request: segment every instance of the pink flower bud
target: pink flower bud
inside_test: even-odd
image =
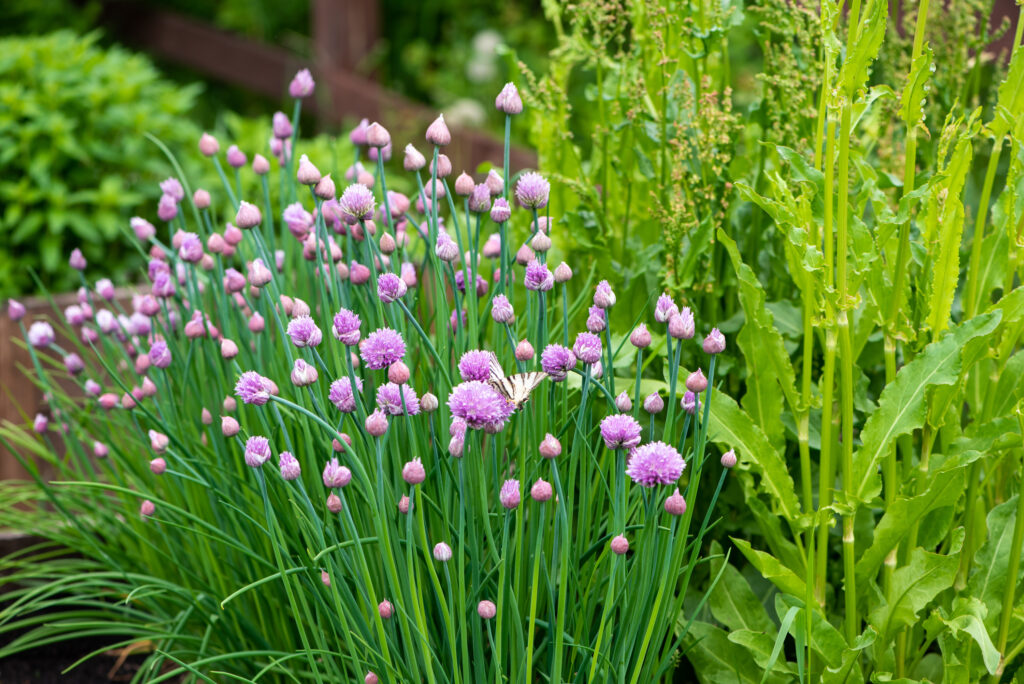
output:
[[[556,283],[564,283],[571,279],[573,274],[571,269],[565,262],[561,262],[554,271],[554,279]]]
[[[230,416],[222,416],[221,425],[222,434],[226,437],[232,437],[239,433],[240,426],[237,420]]]
[[[625,555],[629,550],[629,543],[626,537],[622,535],[618,535],[612,539],[610,543],[610,547],[613,552],[618,555]]]
[[[407,514],[410,509],[410,501],[408,495],[403,495],[399,501],[398,506],[399,512],[403,514]]]
[[[497,110],[504,113],[509,116],[518,114],[523,111],[523,103],[521,98],[515,85],[510,82],[504,86],[496,98],[495,102],[495,106]]]
[[[467,197],[471,195],[475,187],[475,183],[472,178],[466,172],[462,172],[455,180],[454,189],[455,194],[462,197]]]
[[[381,437],[387,432],[388,424],[387,417],[380,409],[376,410],[367,417],[365,423],[365,428],[369,434],[375,437]]]
[[[452,549],[446,542],[440,542],[433,547],[433,556],[436,561],[443,563],[449,561],[452,557]]]
[[[452,136],[443,118],[443,114],[440,114],[427,128],[425,137],[427,142],[437,147],[444,147],[451,143]]]
[[[430,413],[436,410],[439,406],[439,401],[437,396],[427,391],[420,399],[420,406],[422,411],[426,413]]]
[[[404,384],[409,381],[410,371],[407,365],[401,361],[397,361],[388,367],[388,377],[391,382],[400,385]]]
[[[640,349],[647,348],[651,343],[651,336],[645,324],[641,323],[631,332],[630,341],[636,348]]]
[[[213,421],[212,413],[205,407],[201,409],[201,420],[202,424],[207,425],[211,425]]]
[[[536,501],[541,502],[545,502],[551,499],[553,492],[551,484],[542,479],[538,479],[531,488],[531,497]]]
[[[8,314],[10,319],[15,322],[19,321],[25,316],[26,312],[24,305],[13,299],[8,300]]]
[[[419,458],[415,458],[403,465],[402,474],[403,479],[407,484],[414,485],[422,483],[425,479],[426,475],[424,466]]]
[[[496,615],[496,606],[492,601],[486,600],[481,600],[478,604],[477,612],[480,617],[486,620],[493,619]]]
[[[736,454],[734,450],[731,449],[722,455],[720,462],[723,467],[729,469],[733,468],[737,463],[737,458]]]
[[[697,394],[701,393],[707,388],[708,382],[702,371],[699,369],[689,374],[686,380],[685,385],[688,390]]]
[[[381,618],[386,620],[392,617],[394,612],[392,603],[385,599],[379,603],[378,608],[378,612]]]
[[[389,132],[377,122],[373,122],[367,127],[365,137],[367,146],[378,148],[383,148],[391,143],[391,138]]]
[[[723,352],[726,346],[726,341],[724,335],[720,332],[718,328],[714,328],[704,340],[702,346],[705,353],[712,354],[717,354]]]
[[[300,158],[296,175],[298,182],[304,185],[316,185],[321,179],[321,174],[315,165],[313,165],[306,155],[302,155]]]
[[[204,132],[200,138],[198,145],[201,154],[207,157],[213,157],[219,152],[219,144],[216,138],[209,134]]]
[[[496,197],[502,194],[504,190],[504,180],[501,176],[495,169],[491,169],[488,174],[485,180],[485,183],[492,197]]]
[[[329,173],[320,179],[315,185],[314,192],[318,198],[325,200],[330,200],[335,198],[336,194],[336,186]]]
[[[150,445],[154,452],[159,453],[163,453],[167,448],[169,444],[169,440],[168,436],[151,429],[147,432],[150,439]]]
[[[528,361],[534,358],[535,352],[533,347],[528,340],[525,338],[519,342],[515,350],[515,358],[519,361]]]
[[[664,408],[664,401],[656,391],[647,396],[644,401],[643,407],[646,412],[653,415],[661,412]]]
[[[326,504],[329,511],[333,513],[339,513],[342,509],[342,502],[340,498],[337,494],[332,492],[327,498]]]
[[[439,154],[437,160],[436,169],[432,160],[431,163],[431,172],[438,178],[447,178],[452,172],[452,165],[448,156],[444,154]]]
[[[235,222],[240,229],[250,229],[259,225],[262,219],[260,211],[255,205],[245,201],[242,201],[236,215]]]
[[[166,470],[167,466],[165,458],[158,457],[151,460],[149,464],[150,469],[154,474],[159,475],[163,474]]]
[[[615,402],[616,408],[622,413],[629,413],[632,409],[632,402],[628,394],[624,391],[616,397]]]
[[[560,455],[562,451],[561,445],[557,439],[551,433],[547,433],[545,437],[542,441],[539,447],[540,455],[546,458],[554,458]]]
[[[131,394],[126,392],[122,396],[121,401],[121,405],[123,409],[129,410],[135,408],[137,404]]]
[[[245,154],[239,149],[237,145],[231,145],[226,152],[226,158],[229,165],[233,168],[239,168],[246,165],[248,160]]]
[[[666,499],[664,506],[665,511],[671,515],[676,516],[680,516],[684,514],[687,508],[686,502],[684,498],[680,493],[678,488],[676,488],[673,494]]]
[[[149,517],[153,515],[155,511],[155,506],[153,502],[147,499],[142,502],[140,506],[140,514],[144,517]]]
[[[98,402],[104,410],[111,410],[118,406],[118,397],[113,393],[104,393],[99,397]]]
[[[268,160],[261,154],[256,154],[253,159],[252,168],[253,172],[258,175],[266,175],[270,170],[270,165]]]

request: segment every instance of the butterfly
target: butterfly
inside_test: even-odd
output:
[[[544,372],[529,372],[506,376],[497,359],[496,355],[491,354],[489,384],[493,387],[518,409],[528,400],[532,392],[547,376]]]

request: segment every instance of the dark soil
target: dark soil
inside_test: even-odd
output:
[[[86,661],[67,673],[61,674],[64,670],[82,656],[103,646],[104,642],[100,640],[74,640],[67,642],[47,645],[0,660],[0,684],[107,684],[111,682],[129,682],[145,660],[146,655],[130,655],[117,667],[119,656],[112,654],[100,654]]]

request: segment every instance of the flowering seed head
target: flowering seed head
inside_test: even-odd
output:
[[[295,360],[290,376],[291,382],[298,387],[304,387],[315,383],[318,378],[318,373],[315,367],[309,364],[301,358]]]
[[[658,299],[656,304],[654,316],[656,321],[663,323],[667,322],[673,314],[679,313],[678,308],[667,293],[663,293]]]
[[[324,486],[330,488],[338,488],[347,486],[350,482],[352,477],[352,472],[346,466],[340,465],[337,458],[332,458],[325,466],[322,476]]]
[[[245,371],[239,378],[235,386],[235,393],[245,404],[263,405],[270,401],[272,382],[255,371]]]
[[[453,415],[463,419],[470,428],[480,429],[490,424],[502,424],[510,417],[514,406],[486,382],[472,380],[463,382],[453,388],[448,400],[448,405]]]
[[[642,429],[639,423],[631,416],[624,413],[609,415],[602,420],[600,426],[601,435],[608,449],[614,450],[618,449],[631,450],[640,443]]]
[[[371,218],[375,209],[375,201],[372,191],[364,185],[357,183],[348,186],[338,200],[340,210],[345,215],[348,222],[353,224],[360,220],[367,220]]]
[[[390,382],[378,387],[376,401],[379,409],[388,415],[396,416],[401,415],[417,415],[420,411],[420,401],[412,387],[405,384],[398,384]]]
[[[340,412],[347,413],[353,413],[356,409],[356,400],[352,391],[351,382],[349,377],[343,377],[331,383],[329,395],[329,399]],[[363,388],[362,380],[358,377],[355,378],[357,391],[361,392]]]
[[[151,345],[148,355],[151,364],[158,368],[165,369],[171,364],[172,360],[171,352],[165,341],[161,340],[157,340]]]

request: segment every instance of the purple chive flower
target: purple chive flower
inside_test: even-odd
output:
[[[642,427],[632,416],[624,414],[614,414],[606,417],[601,421],[600,427],[601,435],[608,449],[613,450],[622,449],[629,450],[640,444]]]
[[[356,407],[356,401],[352,391],[351,381],[349,377],[343,377],[331,383],[329,394],[329,399],[340,412],[347,413],[351,413],[355,411]],[[355,377],[357,391],[361,392],[363,388],[363,384],[362,379]]]
[[[514,405],[497,392],[489,383],[478,381],[466,381],[453,388],[448,400],[448,405],[453,415],[463,419],[470,428],[479,429],[492,424],[503,424],[511,415]]]
[[[176,202],[180,202],[184,199],[185,195],[183,187],[179,180],[172,177],[170,177],[158,184],[163,194],[171,197]]]
[[[600,338],[595,334],[588,332],[580,332],[577,336],[572,350],[576,357],[585,364],[593,364],[600,361],[602,353],[602,344]]]
[[[378,296],[383,303],[391,303],[401,298],[407,293],[408,288],[406,284],[399,275],[390,272],[381,274],[378,278],[377,285]]]
[[[547,205],[550,191],[550,183],[542,176],[535,172],[527,172],[520,177],[516,186],[515,195],[521,206],[532,209],[538,209]]]
[[[174,219],[178,213],[178,206],[176,201],[169,195],[165,194],[160,197],[157,210],[158,219],[168,222]]]
[[[693,316],[689,307],[684,307],[680,312],[671,314],[668,320],[668,331],[670,336],[676,339],[693,339],[695,332],[695,325]]]
[[[96,291],[99,296],[106,300],[112,300],[115,295],[115,289],[111,279],[104,278],[97,281],[96,286]]]
[[[343,308],[333,317],[333,326],[334,336],[345,345],[352,346],[358,344],[361,336],[360,332],[361,320],[357,314],[347,309]]]
[[[461,293],[465,293],[466,289],[466,279],[473,277],[469,269],[464,270],[455,271],[455,285],[457,290]],[[486,293],[488,286],[487,282],[479,273],[476,278],[476,293],[480,298]]]
[[[245,462],[249,467],[258,468],[271,458],[271,450],[267,438],[260,436],[252,436],[247,441],[245,445]]]
[[[140,217],[133,217],[130,221],[130,225],[137,238],[141,241],[147,241],[156,235],[156,228],[148,221]]]
[[[296,386],[301,387],[310,385],[316,382],[318,378],[318,373],[315,367],[311,365],[302,359],[296,359],[293,366],[290,376],[292,383]]]
[[[470,350],[465,353],[461,357],[458,365],[460,374],[463,380],[468,381],[477,381],[486,382],[490,377],[490,367],[494,356],[492,352],[481,350]]]
[[[246,165],[248,161],[245,153],[240,150],[237,145],[231,145],[226,152],[226,158],[229,165],[233,168],[239,168]]]
[[[519,506],[521,499],[520,484],[518,479],[509,479],[504,481],[500,489],[499,499],[503,507],[508,510],[512,510]]]
[[[397,332],[389,328],[381,328],[370,333],[360,351],[361,358],[368,368],[375,370],[380,370],[403,358],[406,348],[402,336]]]
[[[667,293],[663,293],[658,299],[656,304],[654,316],[656,321],[660,323],[664,323],[668,321],[673,314],[679,313],[678,307]]]
[[[158,368],[165,369],[172,363],[172,356],[169,348],[165,341],[158,340],[151,345],[148,355],[151,364]]]
[[[314,219],[311,213],[305,210],[301,203],[297,202],[286,207],[282,215],[283,219],[288,226],[290,231],[294,236],[303,238],[312,231],[314,223]]]
[[[84,368],[84,363],[80,356],[76,353],[72,353],[65,356],[63,360],[67,371],[73,375],[80,373]]]
[[[508,324],[514,322],[515,318],[514,308],[508,299],[504,294],[499,294],[493,297],[491,314],[494,322]]]
[[[493,221],[500,224],[508,221],[511,216],[511,209],[506,199],[502,198],[496,198],[493,202],[490,212],[490,216]]]
[[[587,330],[592,333],[599,333],[605,330],[606,326],[606,321],[604,309],[595,305],[588,308],[588,317],[586,323]]]
[[[272,126],[273,136],[280,140],[291,138],[293,132],[293,128],[291,123],[287,116],[284,112],[279,111],[274,113],[272,120]]]
[[[616,302],[616,297],[610,285],[607,280],[603,280],[597,285],[594,297],[594,304],[603,309],[611,308]]]
[[[37,413],[33,421],[33,429],[36,433],[41,434],[47,431],[49,423],[49,419],[42,413]]]
[[[24,305],[14,299],[10,299],[8,302],[8,313],[10,320],[16,322],[22,319],[26,313],[26,309]]]
[[[289,481],[297,479],[301,474],[301,468],[299,463],[295,457],[288,451],[284,451],[279,454],[279,467],[282,479]]]
[[[338,201],[342,213],[347,216],[350,223],[355,223],[361,219],[366,220],[371,219],[375,208],[375,201],[372,191],[363,185],[357,183],[351,185],[344,190]]]
[[[485,183],[475,185],[475,186],[469,198],[469,208],[471,212],[478,213],[483,213],[488,212],[491,208],[491,197],[489,189]]]
[[[311,317],[307,315],[297,317],[289,321],[286,332],[296,347],[316,347],[322,342],[322,333]]]
[[[421,408],[419,399],[415,391],[407,384],[400,385],[390,382],[378,387],[376,401],[379,409],[392,416],[407,415],[418,415]]]
[[[709,354],[717,354],[723,352],[726,346],[726,341],[724,335],[720,332],[718,328],[714,328],[703,341],[703,350]]]
[[[180,258],[184,261],[191,263],[197,263],[202,259],[203,253],[203,245],[201,240],[197,234],[193,233],[185,233],[182,239],[178,252]]]
[[[33,347],[40,348],[47,347],[55,341],[55,334],[50,324],[42,321],[35,321],[30,327],[27,334],[29,342]]]
[[[292,98],[298,99],[308,97],[314,93],[315,83],[309,69],[302,69],[296,73],[289,85],[289,93]]]
[[[547,291],[551,290],[554,285],[554,278],[553,273],[545,265],[534,259],[527,264],[524,280],[524,285],[528,290]]]
[[[420,458],[416,457],[404,464],[402,471],[403,480],[408,484],[413,485],[417,485],[425,481],[426,475],[425,469]]]
[[[541,355],[541,362],[542,368],[550,377],[555,382],[560,382],[566,379],[569,371],[575,368],[577,361],[576,357],[570,348],[555,344],[550,344],[544,350]]]
[[[459,250],[458,246],[452,238],[446,233],[442,231],[438,235],[435,248],[435,253],[440,260],[447,262],[453,262],[459,258]]]
[[[452,557],[452,549],[446,542],[440,542],[433,547],[433,556],[436,561],[441,562],[448,562]]]
[[[682,474],[686,464],[683,459],[675,448],[659,441],[646,444],[633,450],[627,466],[626,473],[635,483],[645,487],[653,487],[659,485],[671,484],[677,481]]]
[[[328,488],[339,488],[347,486],[350,482],[352,478],[352,473],[346,466],[340,465],[337,458],[331,458],[329,462],[325,465],[322,476],[324,486]]]
[[[523,111],[523,103],[516,86],[509,81],[502,89],[497,96],[495,102],[495,106],[497,110],[504,113],[509,116],[518,114]]]
[[[235,393],[245,404],[264,405],[269,401],[272,391],[273,386],[270,380],[253,371],[246,371],[240,377],[235,386]]]
[[[699,411],[700,403],[695,393],[689,391],[685,392],[681,401],[681,405],[684,411],[691,415],[695,414],[698,409]]]

